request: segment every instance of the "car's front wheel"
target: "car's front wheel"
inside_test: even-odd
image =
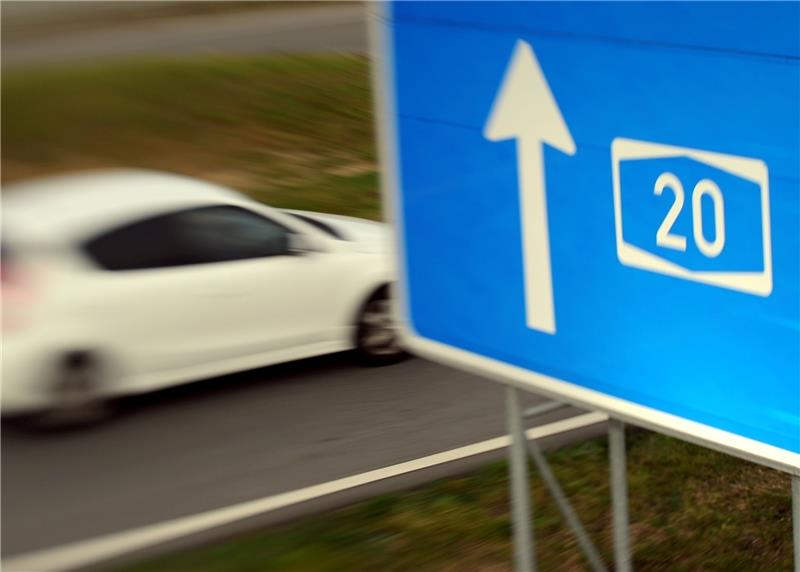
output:
[[[392,315],[388,288],[384,287],[369,298],[362,308],[357,324],[356,339],[356,351],[362,362],[372,365],[387,365],[399,362],[408,356],[400,344],[395,322]]]

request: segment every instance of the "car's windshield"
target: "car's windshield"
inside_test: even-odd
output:
[[[348,238],[328,224],[320,220],[299,213],[288,211],[283,212],[311,225],[338,240],[348,240]]]

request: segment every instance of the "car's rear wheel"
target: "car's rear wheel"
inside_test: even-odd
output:
[[[70,428],[92,425],[108,418],[112,412],[109,401],[102,395],[101,389],[105,376],[101,361],[91,352],[70,352],[61,359],[57,369],[54,381],[51,386],[51,406],[45,411],[36,416],[35,425],[41,429]]]
[[[396,325],[392,315],[388,288],[384,287],[369,298],[362,308],[358,321],[356,335],[356,351],[362,362],[372,365],[390,365],[403,359],[408,356],[400,344]]]

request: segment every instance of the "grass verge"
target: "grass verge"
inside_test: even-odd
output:
[[[511,570],[511,540],[505,463],[496,463],[470,475],[438,481],[417,490],[385,495],[338,511],[125,568],[123,572],[322,571],[472,571],[495,572]],[[791,570],[791,505],[788,475],[643,430],[628,435],[631,527],[634,569],[681,571],[768,571]],[[548,456],[575,508],[607,562],[612,562],[606,440],[598,439],[554,452]],[[533,477],[532,486],[538,559],[541,571],[587,570],[576,544],[538,477]]]
[[[122,167],[152,168],[186,174],[225,184],[275,206],[314,209],[371,218],[379,218],[379,194],[377,186],[368,61],[358,56],[327,55],[134,61],[4,72],[2,80],[3,120],[2,181],[85,168]]]

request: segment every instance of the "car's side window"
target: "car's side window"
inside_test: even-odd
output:
[[[181,212],[175,218],[175,231],[177,239],[198,263],[206,263],[258,258],[288,254],[289,232],[285,227],[253,212],[236,207],[210,207]]]
[[[118,271],[191,265],[276,256],[288,253],[289,231],[281,225],[256,213],[235,206],[213,206],[196,208],[158,216],[123,226],[92,239],[85,244],[85,250],[103,269]]]
[[[84,245],[85,251],[98,265],[107,270],[119,271],[178,266],[190,263],[184,256],[175,240],[170,219],[171,215],[162,215],[119,227],[94,238]]]

